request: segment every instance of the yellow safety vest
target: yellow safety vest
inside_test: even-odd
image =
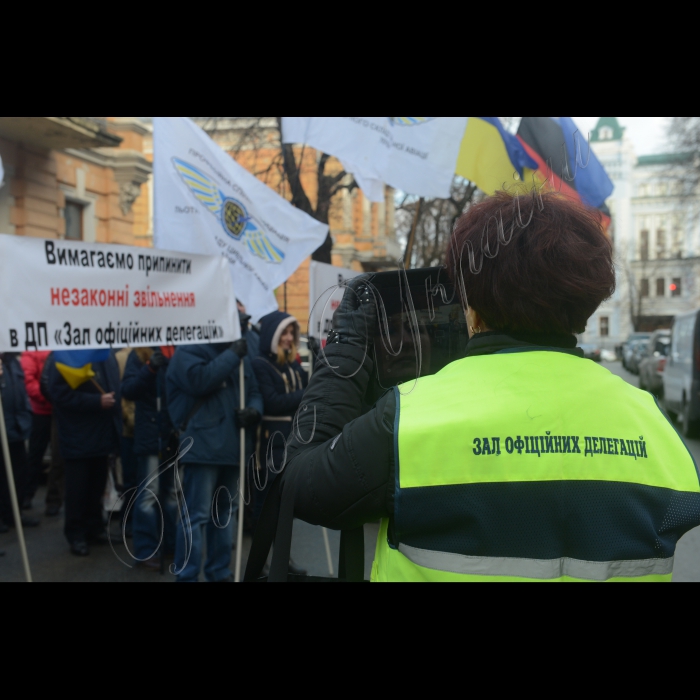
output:
[[[396,445],[396,488],[394,517],[382,524],[372,577],[374,582],[536,582],[672,581],[676,544],[684,534],[700,524],[700,477],[694,459],[651,395],[634,388],[599,365],[563,352],[525,350],[469,358],[453,363],[437,375],[397,389]]]

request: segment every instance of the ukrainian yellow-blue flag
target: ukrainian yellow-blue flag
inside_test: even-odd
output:
[[[497,191],[508,187],[519,179],[524,180],[524,169],[537,170],[538,165],[528,154],[516,137],[505,130],[499,117],[470,117],[462,143],[457,164],[456,174],[474,183],[489,196]]]
[[[92,366],[95,363],[106,362],[109,358],[110,354],[110,350],[85,350],[81,351],[58,351],[53,354],[57,369],[67,383],[73,390],[77,390],[81,386],[92,379],[96,376]]]

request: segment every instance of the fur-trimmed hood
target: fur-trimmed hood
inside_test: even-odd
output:
[[[277,311],[270,314],[261,319],[260,324],[261,329],[260,336],[260,352],[263,356],[268,355],[277,356],[280,340],[285,329],[291,324],[295,324],[295,342],[298,348],[300,341],[300,327],[297,319],[289,314]]]

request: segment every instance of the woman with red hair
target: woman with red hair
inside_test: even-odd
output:
[[[314,435],[307,445],[293,435],[282,489],[295,494],[295,516],[310,523],[347,531],[383,520],[372,575],[374,581],[478,582],[483,581],[671,581],[677,541],[700,522],[700,479],[695,462],[651,395],[641,392],[583,356],[576,339],[601,303],[615,292],[612,244],[602,228],[598,213],[555,194],[519,198],[503,192],[473,206],[457,223],[447,257],[448,270],[461,293],[471,335],[465,356],[435,375],[390,391],[364,416],[362,403],[372,374],[374,353],[366,350],[378,318],[365,278],[354,279],[336,315],[324,365],[314,375],[304,401],[312,409],[300,414],[299,435]]]

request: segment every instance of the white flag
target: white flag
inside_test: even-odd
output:
[[[328,227],[297,209],[237,163],[217,145],[188,117],[154,117],[155,243],[157,247],[194,253],[222,255],[229,260],[237,294],[255,321],[279,308],[273,291],[288,280],[306,258],[322,245],[328,234]]]
[[[285,143],[303,143],[338,158],[354,176],[370,201],[384,202],[383,183],[417,196],[449,198],[458,157],[469,117],[283,117],[283,139]]]

